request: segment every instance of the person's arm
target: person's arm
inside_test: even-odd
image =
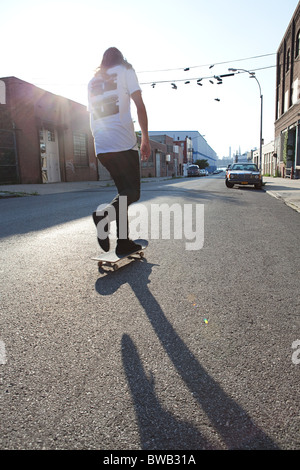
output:
[[[135,91],[131,96],[136,106],[138,119],[141,130],[142,135],[140,153],[141,151],[141,156],[142,160],[146,160],[150,157],[151,150],[148,133],[148,119],[146,109],[143,100],[142,96],[141,91]]]

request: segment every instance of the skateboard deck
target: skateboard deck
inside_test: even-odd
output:
[[[138,240],[134,240],[134,242],[140,244],[142,248],[136,251],[120,255],[116,254],[115,250],[110,251],[106,253],[104,253],[97,257],[93,257],[92,260],[94,260],[98,262],[98,267],[102,267],[100,266],[105,265],[111,266],[114,270],[117,270],[119,266],[119,262],[124,259],[129,258],[130,260],[130,258],[134,259],[136,257],[132,255],[137,255],[141,258],[145,257],[144,256],[144,251],[147,247],[148,245],[148,241],[143,239],[136,239]]]

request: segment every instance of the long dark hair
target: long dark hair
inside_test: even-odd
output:
[[[126,67],[127,68],[132,68],[132,65],[127,62],[123,55],[117,48],[113,47],[111,47],[104,52],[101,64],[100,65],[96,70],[96,71],[95,75],[102,74],[106,75],[106,70],[114,66],[118,65],[122,65]]]

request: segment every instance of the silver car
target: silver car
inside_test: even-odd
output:
[[[256,164],[250,163],[236,163],[229,169],[226,175],[225,183],[228,188],[232,188],[235,184],[238,185],[253,185],[257,189],[262,189],[262,177],[260,172]]]

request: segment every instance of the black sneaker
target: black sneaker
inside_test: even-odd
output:
[[[133,253],[142,249],[142,246],[129,239],[120,239],[117,241],[116,254],[119,255],[124,255],[128,254]]]
[[[107,222],[104,227],[103,229],[104,231],[107,235],[105,238],[101,238],[97,237],[98,242],[102,250],[103,250],[106,252],[108,252],[110,248],[109,231],[109,223]],[[93,215],[93,220],[97,228],[98,223],[104,218],[108,215],[106,211],[103,215],[97,215],[97,212],[93,212],[92,217]]]

